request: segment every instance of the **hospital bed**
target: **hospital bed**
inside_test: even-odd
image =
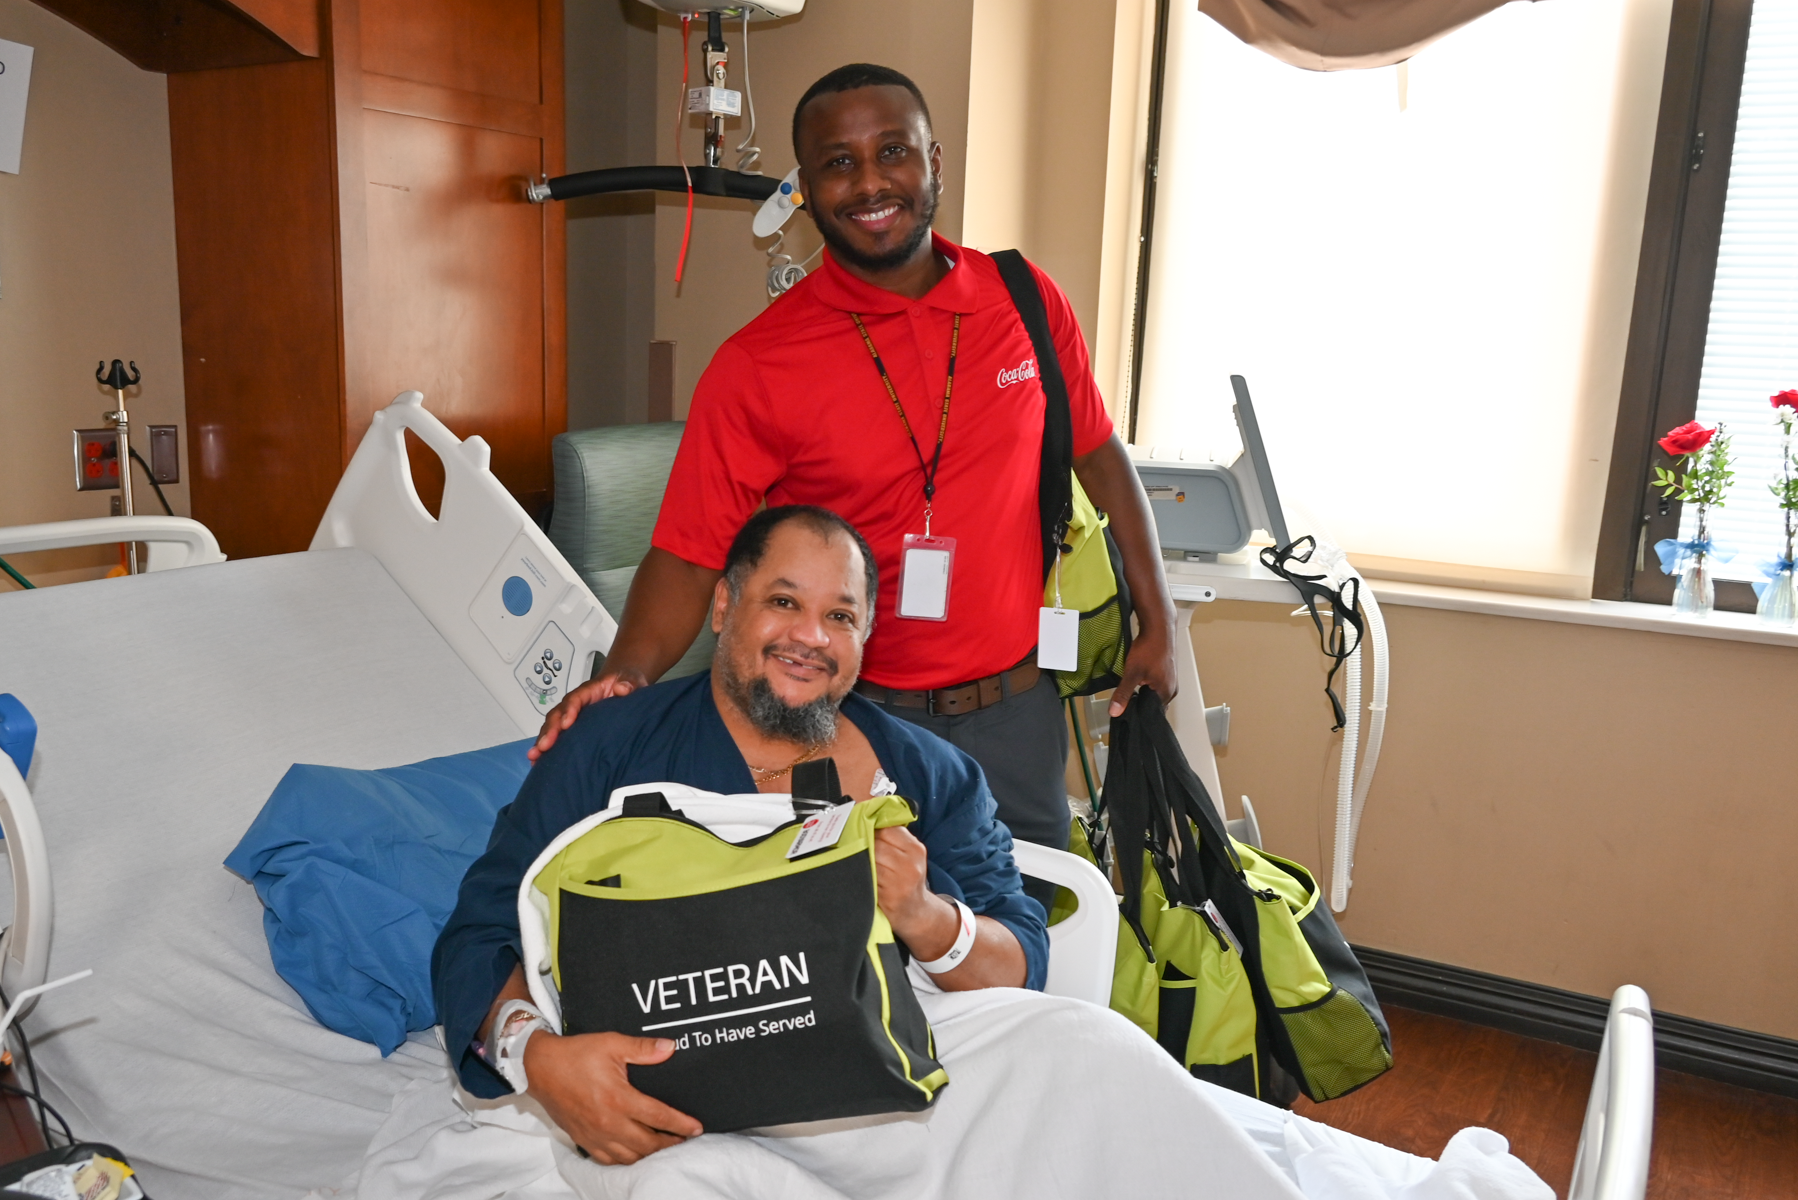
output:
[[[466,751],[535,733],[543,713],[606,652],[616,628],[611,615],[492,475],[481,439],[457,440],[410,392],[379,413],[341,481],[309,552],[225,563],[204,527],[178,518],[126,518],[0,529],[0,554],[130,539],[151,545],[146,575],[0,595],[0,690],[17,694],[36,715],[40,731],[27,778],[0,754],[0,817],[11,875],[0,979],[8,994],[91,966],[93,977],[44,995],[28,1018],[46,1095],[81,1133],[115,1142],[141,1165],[153,1196],[288,1197],[335,1187],[352,1174],[403,1088],[448,1079],[444,1052],[432,1033],[416,1033],[391,1056],[320,1026],[271,966],[257,894],[220,865],[290,765],[302,761],[371,769]],[[1652,1107],[1652,1045],[1646,996],[1615,1004],[1580,1157],[1584,1197],[1641,1197]],[[1019,844],[1020,869],[1074,890],[1081,909],[1051,932],[1050,991],[1104,1003],[1117,928],[1108,882],[1075,856]],[[408,429],[445,463],[441,515],[433,520],[414,493],[404,437]],[[533,670],[547,647],[561,671]]]

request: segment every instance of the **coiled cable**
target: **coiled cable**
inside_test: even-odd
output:
[[[776,241],[767,250],[770,265],[767,274],[767,289],[770,300],[777,298],[802,280],[808,274],[808,265],[822,253],[823,243],[802,261],[795,262],[790,255],[783,253],[784,231],[777,231],[774,236]]]

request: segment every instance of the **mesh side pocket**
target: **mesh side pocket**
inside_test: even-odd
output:
[[[1309,1098],[1319,1101],[1337,1098],[1379,1076],[1392,1066],[1392,1057],[1374,1020],[1357,999],[1336,987],[1324,999],[1299,1008],[1278,1010],[1292,1047],[1305,1073]]]
[[[1090,612],[1081,614],[1078,635],[1078,665],[1074,671],[1056,672],[1059,694],[1064,697],[1088,694],[1114,684],[1122,672],[1128,647],[1124,634],[1122,608],[1115,594],[1104,605]]]

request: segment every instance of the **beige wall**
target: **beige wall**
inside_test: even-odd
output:
[[[1599,996],[1628,981],[1645,987],[1660,1010],[1787,1037],[1798,1037],[1798,952],[1785,925],[1798,900],[1791,855],[1798,842],[1798,806],[1794,801],[1790,697],[1798,680],[1798,649],[1389,605],[1393,681],[1385,747],[1364,817],[1345,932],[1356,943]],[[1232,742],[1218,759],[1232,813],[1240,793],[1253,798],[1268,847],[1328,875],[1338,735],[1332,735],[1315,633],[1283,605],[1220,602],[1200,608],[1192,630],[1207,703],[1232,705]]]
[[[961,238],[968,118],[969,45],[973,0],[914,0],[888,5],[868,0],[819,0],[795,18],[751,25],[750,50],[763,170],[779,179],[795,166],[790,141],[790,118],[796,101],[816,78],[842,64],[863,60],[892,67],[914,78],[927,98],[943,150],[945,185],[936,228],[951,240]],[[752,203],[702,197],[696,200],[691,247],[682,286],[672,283],[685,217],[684,197],[657,194],[655,300],[656,337],[677,341],[676,415],[684,417],[697,379],[719,344],[766,307],[766,244],[751,240]],[[673,163],[672,107],[681,76],[679,22],[665,19],[660,36],[657,162]],[[801,259],[818,246],[817,236],[807,216],[798,213],[788,224],[786,245]],[[740,86],[740,23],[728,23],[725,36],[732,53],[732,87]],[[701,161],[697,117],[685,124],[682,144],[690,162]],[[743,126],[727,121],[727,166],[734,166]],[[697,24],[692,41],[697,63],[704,24]]]
[[[142,424],[182,424],[183,480],[187,446],[165,77],[138,69],[87,35],[28,0],[0,0],[0,37],[35,47],[20,174],[0,174],[0,525],[109,515],[110,492],[75,492],[70,429],[101,426],[100,413],[117,406],[94,379],[96,359],[135,359],[144,377],[140,395],[127,394],[139,451],[148,454]],[[41,584],[93,577],[117,562],[111,547],[8,557],[14,565]],[[141,512],[161,511],[140,471],[135,495]],[[165,488],[178,514],[188,511],[184,484]]]
[[[566,203],[568,259],[568,429],[645,421],[648,401],[648,346],[654,330],[655,204],[649,193],[584,197]],[[657,25],[654,11],[638,0],[564,0],[568,173],[654,162],[657,130]]]
[[[1096,343],[1100,305],[1102,236],[1106,217],[1108,145],[1112,130],[1113,41],[1118,5],[1111,0],[976,0],[973,12],[967,144],[967,184],[963,230],[967,244],[986,251],[1017,247],[1057,280],[1070,299],[1090,347]]]

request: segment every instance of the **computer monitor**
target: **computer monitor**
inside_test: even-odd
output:
[[[1230,379],[1236,400],[1234,412],[1244,446],[1244,453],[1230,467],[1240,483],[1255,526],[1265,530],[1273,537],[1276,546],[1285,546],[1291,541],[1258,422],[1245,377],[1233,374]]]

